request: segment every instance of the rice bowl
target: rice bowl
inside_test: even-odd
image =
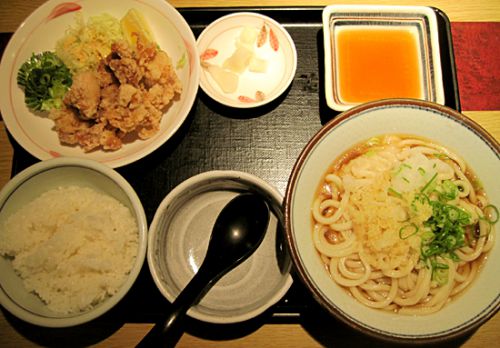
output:
[[[5,223],[0,230],[0,254],[12,260],[12,264],[16,273],[20,275],[27,290],[35,293],[46,303],[48,308],[55,313],[72,314],[86,311],[115,294],[123,284],[132,267],[138,251],[138,230],[136,222],[128,208],[115,199],[90,188],[75,186],[66,186],[47,191],[8,217]]]
[[[39,240],[34,239],[33,229],[16,234],[10,241],[2,239],[2,250],[29,250],[23,242],[17,243],[14,238],[31,233],[32,253],[28,252],[26,258],[20,262],[21,275],[13,268],[14,255],[0,257],[0,302],[4,308],[22,320],[45,327],[65,327],[77,325],[90,321],[108,311],[122,299],[134,283],[142,267],[145,258],[147,239],[147,227],[145,214],[141,203],[132,187],[115,171],[94,161],[71,158],[59,158],[38,163],[17,174],[0,192],[0,225],[2,229],[9,218],[43,194],[53,195],[58,193],[68,195],[68,188],[77,187],[73,200],[79,206],[88,198],[97,209],[87,208],[59,218],[59,222],[67,220],[56,228],[55,238],[43,241],[44,233],[39,234]],[[110,211],[102,208],[94,198],[102,199],[102,194],[106,197],[103,202],[114,200],[122,214],[114,208]],[[133,226],[117,219],[128,214]],[[55,224],[49,223],[44,226],[39,224],[37,229],[53,229]],[[64,296],[83,296],[74,302],[66,298],[58,298]],[[116,233],[123,233],[127,225],[133,228],[118,239]],[[114,226],[103,235],[99,230],[106,226]],[[53,218],[61,212],[61,208],[53,209]],[[65,204],[53,202],[48,208]],[[75,224],[83,230],[75,234]],[[29,280],[27,288],[21,276]],[[39,283],[48,285],[49,289],[42,288]],[[31,287],[36,284],[39,294]],[[47,306],[51,302],[56,306],[51,308]],[[27,277],[38,273],[40,277]],[[101,293],[101,284],[106,290]],[[32,248],[38,244],[43,248]],[[67,189],[59,192],[61,186]],[[116,253],[111,245],[115,243]],[[77,280],[80,284],[70,284]],[[117,240],[110,243],[109,238]],[[39,268],[43,265],[43,273]]]

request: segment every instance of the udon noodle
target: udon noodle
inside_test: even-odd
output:
[[[312,206],[314,244],[333,280],[346,289],[359,301],[369,307],[393,311],[403,314],[429,314],[437,311],[471,284],[487,254],[494,244],[495,235],[493,225],[498,219],[498,209],[490,204],[484,191],[468,166],[459,156],[448,149],[425,139],[400,135],[383,135],[357,145],[335,161],[324,176]]]

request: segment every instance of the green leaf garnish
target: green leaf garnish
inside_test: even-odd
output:
[[[17,80],[18,85],[24,89],[25,97],[25,104],[31,109],[38,111],[48,111],[53,108],[60,108],[62,105],[62,100],[72,83],[72,76],[69,70],[59,57],[52,52],[45,52],[38,54],[32,54],[31,58],[24,62],[18,71]]]

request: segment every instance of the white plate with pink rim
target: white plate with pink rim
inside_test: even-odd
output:
[[[200,74],[200,86],[207,95],[218,102],[229,107],[242,108],[258,107],[273,101],[285,92],[294,78],[297,66],[297,52],[292,38],[283,26],[272,18],[258,13],[248,12],[237,12],[219,18],[206,27],[197,39],[198,50],[200,54],[200,60],[203,67]],[[221,74],[232,74],[236,81],[232,88],[218,82],[218,79],[208,67],[215,67],[226,72]],[[236,59],[237,70],[234,64],[226,64],[230,58],[240,53],[241,60]],[[237,52],[240,47],[246,45],[250,49],[244,52]]]
[[[50,0],[34,11],[17,29],[7,46],[0,65],[0,87],[3,92],[0,96],[0,106],[3,119],[9,132],[18,143],[32,155],[41,160],[63,156],[71,156],[95,160],[114,168],[129,164],[151,153],[167,141],[180,127],[189,114],[197,94],[199,83],[199,59],[194,35],[186,21],[173,6],[163,0],[153,0],[146,2],[138,0],[84,0],[73,2],[63,2],[59,0]],[[163,115],[159,132],[147,140],[136,139],[125,144],[119,150],[113,151],[98,150],[86,153],[81,148],[61,144],[53,127],[54,123],[46,115],[36,114],[26,107],[24,100],[24,92],[17,84],[16,77],[20,66],[34,53],[40,53],[44,51],[54,51],[57,40],[61,38],[69,27],[75,24],[75,13],[81,12],[85,21],[91,16],[107,13],[119,19],[132,7],[141,12],[148,23],[155,39],[160,48],[169,54],[183,87],[182,95]]]

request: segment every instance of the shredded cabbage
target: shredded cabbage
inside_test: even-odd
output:
[[[56,44],[55,52],[73,73],[85,70],[94,69],[98,66],[100,60],[108,55],[111,51],[111,43],[124,39],[119,20],[109,14],[105,13],[89,17],[86,24],[82,15],[79,11],[75,17],[75,25],[70,27],[65,34]]]

